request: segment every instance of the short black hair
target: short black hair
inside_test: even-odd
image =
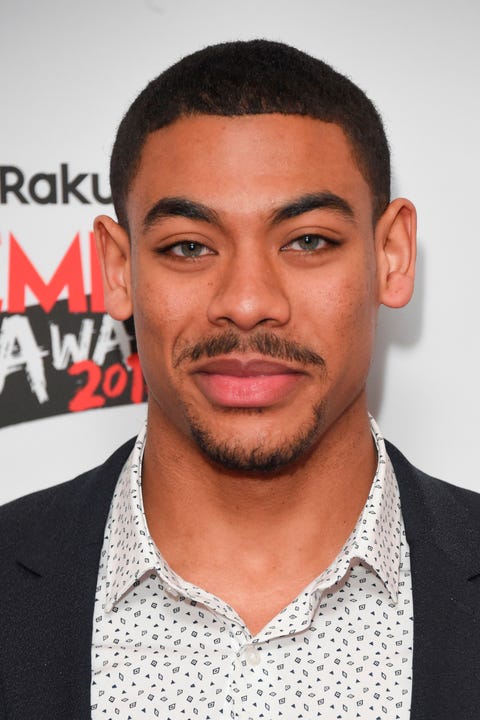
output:
[[[210,46],[185,57],[151,81],[130,106],[119,127],[111,156],[110,175],[112,197],[119,222],[127,229],[126,199],[139,165],[142,149],[149,134],[186,116],[195,115],[238,116],[272,113],[302,115],[339,125],[350,141],[354,157],[372,192],[374,222],[378,219],[390,200],[390,153],[381,118],[375,107],[363,91],[345,76],[335,71],[330,65],[286,44],[260,39],[249,41],[236,41]]]

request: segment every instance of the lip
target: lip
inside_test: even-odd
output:
[[[218,358],[206,360],[195,368],[194,372],[201,372],[211,374],[218,374],[241,377],[256,376],[268,376],[282,374],[290,374],[299,373],[300,371],[287,365],[286,364],[261,358],[253,358],[249,359],[232,357],[226,358]]]
[[[250,359],[229,357],[207,360],[196,367],[192,373],[194,381],[201,392],[212,404],[223,407],[236,408],[251,408],[270,407],[285,399],[305,377],[306,373],[283,363],[257,358]]]

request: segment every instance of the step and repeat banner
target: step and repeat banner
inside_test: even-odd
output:
[[[371,406],[386,435],[424,469],[463,486],[480,490],[475,444],[480,427],[478,296],[479,234],[477,221],[480,107],[480,45],[476,40],[480,11],[472,1],[455,3],[455,13],[448,2],[402,3],[374,0],[364,2],[311,0],[222,3],[218,0],[112,0],[75,2],[68,0],[1,0],[0,15],[1,110],[0,115],[0,502],[69,478],[103,460],[121,442],[138,431],[145,416],[146,391],[136,350],[133,324],[113,321],[104,311],[100,272],[92,235],[93,218],[100,213],[113,214],[108,179],[109,154],[118,123],[131,101],[146,83],[179,57],[210,43],[239,38],[266,37],[287,42],[328,61],[364,88],[383,114],[392,149],[395,194],[409,197],[419,209],[419,271],[416,295],[408,309],[380,313],[378,347],[369,390]]]
[[[116,405],[142,402],[145,398],[145,388],[135,347],[133,328],[113,320],[104,310],[99,268],[92,236],[89,232],[87,254],[91,284],[90,294],[85,290],[80,234],[75,235],[49,281],[45,281],[13,234],[9,234],[6,244],[8,257],[8,291],[4,309],[0,316],[0,384],[1,402],[0,425],[5,426],[60,414]],[[33,296],[36,303],[26,304],[27,293]],[[67,299],[59,299],[65,288]]]

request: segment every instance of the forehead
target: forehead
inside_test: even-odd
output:
[[[130,220],[137,219],[162,197],[186,197],[203,202],[221,212],[234,214],[267,211],[285,199],[310,192],[332,192],[345,198],[354,208],[358,205],[368,205],[367,212],[371,213],[371,195],[370,190],[354,158],[350,143],[342,129],[336,124],[296,115],[265,114],[229,117],[201,115],[180,118],[175,123],[149,134],[142,150],[138,169],[127,198],[127,213]]]

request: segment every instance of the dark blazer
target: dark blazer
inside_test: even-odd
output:
[[[87,720],[90,716],[90,664],[92,621],[99,557],[107,514],[118,475],[133,445],[132,440],[119,449],[101,466],[65,484],[17,500],[0,509],[0,720]],[[480,495],[453,486],[425,475],[411,466],[398,450],[389,444],[388,451],[393,462],[400,489],[402,508],[411,555],[414,610],[413,686],[411,720],[471,720],[480,718]]]

